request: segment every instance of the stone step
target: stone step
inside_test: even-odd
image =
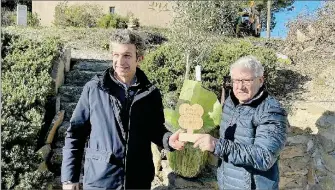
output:
[[[55,143],[56,148],[62,148],[64,145],[64,140],[66,135],[66,131],[69,126],[70,126],[70,122],[68,121],[64,121],[60,127],[59,127],[57,135],[58,135],[56,140]]]
[[[107,61],[99,60],[77,60],[75,64],[74,64],[72,69],[74,70],[87,71],[97,72],[101,72],[105,70],[110,67],[111,63],[111,61],[105,60]]]
[[[60,98],[61,102],[68,102],[66,103],[74,102],[78,102],[79,99],[83,89],[83,87],[77,86],[62,86],[59,88],[59,92],[61,96]]]
[[[53,154],[51,158],[50,157],[50,161],[52,169],[51,169],[53,173],[57,176],[59,176],[61,172],[62,156],[62,148],[55,148],[57,149],[53,149]]]
[[[83,86],[95,76],[95,75],[103,73],[101,72],[83,71],[77,70],[73,70],[66,74],[65,79],[65,85],[68,86]]]
[[[69,121],[71,118],[73,112],[76,106],[77,102],[75,103],[68,103],[64,102],[62,103],[61,101],[60,108],[61,110],[65,110],[64,121]]]

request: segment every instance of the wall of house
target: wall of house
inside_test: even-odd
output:
[[[149,26],[168,27],[172,20],[173,13],[172,12],[172,3],[174,2],[168,1],[102,1],[92,0],[90,1],[70,1],[66,2],[70,5],[75,4],[83,4],[87,3],[92,4],[96,4],[100,5],[103,9],[103,13],[109,13],[111,7],[115,7],[115,13],[124,16],[131,12],[140,20],[141,25]],[[54,19],[54,14],[55,8],[57,4],[65,1],[48,1],[32,0],[32,11],[37,13],[41,19],[41,25],[46,26],[51,26]]]

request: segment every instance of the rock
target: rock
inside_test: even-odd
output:
[[[289,122],[291,126],[299,128],[305,130],[310,127],[312,134],[318,134],[319,130],[318,126],[316,124],[319,119],[322,118],[324,114],[327,110],[313,103],[305,102],[306,103],[300,102],[295,102],[292,107],[295,107],[296,110],[291,113],[288,117]]]
[[[315,47],[313,46],[309,46],[309,47],[303,50],[302,53],[306,53],[311,51],[315,49]]]
[[[307,144],[307,152],[310,152],[308,153],[312,152],[314,146],[314,142],[311,140],[309,140]]]
[[[163,182],[163,184],[168,185],[169,183],[168,177],[173,171],[170,167],[168,161],[166,160],[162,160],[161,165],[162,163],[162,170],[159,175]]]
[[[311,163],[308,170],[307,177],[307,181],[308,185],[315,185],[316,183],[316,179],[315,181],[316,176],[315,175],[315,171],[313,163]]]
[[[331,114],[327,114],[327,112],[326,110],[323,114],[316,122],[317,125],[323,128],[328,128],[332,127],[335,128],[335,115]]]
[[[315,29],[310,25],[308,25],[307,29],[309,33],[309,36],[314,37],[314,36],[316,33]]]
[[[204,176],[196,178],[184,178],[177,175],[173,173],[170,173],[168,177],[169,181],[169,187],[173,189],[217,189],[217,183],[215,175],[209,176]]]
[[[276,53],[277,59],[279,63],[287,64],[291,64],[292,62],[290,58],[286,55],[280,53]]]
[[[298,135],[294,136],[291,136],[287,138],[287,145],[303,144],[306,144],[309,140],[309,138],[307,136],[303,135]]]
[[[83,86],[89,81],[96,75],[101,74],[101,72],[83,71],[75,70],[71,70],[73,71],[68,72],[65,79],[65,83],[70,86]]]
[[[335,141],[332,141],[334,140],[328,138],[329,137],[331,138],[333,135],[324,136],[324,133],[320,133],[317,137],[320,144],[324,150],[325,152],[329,153],[335,150]]]
[[[87,60],[79,60],[81,59],[77,60],[78,63],[73,66],[73,69],[76,70],[86,71],[99,72],[105,71],[106,69],[110,67],[111,63],[111,61],[105,60],[107,61]]]
[[[298,29],[297,29],[296,33],[297,41],[300,42],[304,42],[310,39],[302,32]]]
[[[283,151],[282,151],[280,155],[280,159],[286,159],[298,157],[303,157],[305,154],[305,146],[307,145],[297,145],[293,146],[286,146]]]
[[[161,167],[161,155],[159,150],[156,144],[152,143],[151,142],[151,147],[153,158],[154,166],[155,170],[155,174],[158,175],[159,172]]]
[[[325,168],[329,171],[330,171],[335,174],[335,157],[326,153],[327,152],[321,152],[322,158]]]
[[[292,176],[288,177],[281,177],[280,180],[279,184],[279,188],[284,190],[289,189],[296,189],[294,188],[301,189],[305,189],[303,188],[307,186],[307,178],[304,176]]]
[[[328,176],[326,176],[320,179],[320,185],[322,188],[323,189],[334,189],[335,185],[335,181],[334,177]]]
[[[289,59],[289,57],[288,56],[277,52],[276,55],[279,60],[279,58],[284,59]]]
[[[78,102],[79,99],[81,95],[83,88],[84,87],[72,86],[62,86],[59,88],[59,92],[61,95],[60,100],[62,103],[67,102],[69,103],[74,102]]]
[[[308,169],[306,166],[308,165],[309,159],[308,157],[294,157],[296,158],[286,159],[281,159],[279,162],[280,171],[282,175],[283,176],[287,177],[289,176],[293,176],[297,175],[302,176],[306,175],[308,173]]]
[[[61,103],[61,110],[65,110],[65,115],[64,120],[69,121],[72,116],[72,114],[77,104],[78,103]]]

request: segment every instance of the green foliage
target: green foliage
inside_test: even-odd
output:
[[[67,2],[61,2],[55,7],[54,24],[55,26],[64,27],[70,27],[68,26],[77,27],[95,27],[98,19],[103,15],[102,13],[102,9],[99,5],[91,4],[80,4],[68,5]]]
[[[274,94],[279,93],[276,88],[276,74],[277,76],[276,65],[277,58],[274,51],[266,48],[254,46],[251,42],[240,40],[232,40],[212,44],[211,46],[203,45],[209,48],[207,49],[208,53],[207,57],[196,63],[202,66],[202,85],[206,88],[212,90],[219,97],[221,97],[222,84],[224,76],[228,76],[229,74],[230,65],[242,56],[253,55],[259,59],[265,68],[266,81],[268,89]],[[179,94],[184,80],[185,66],[185,58],[182,51],[181,53],[173,44],[165,44],[160,47],[146,56],[141,65],[141,67],[146,73],[150,80],[158,86],[164,96],[163,101],[165,107],[173,107],[177,103],[176,98]],[[195,65],[197,64],[192,64],[190,72],[190,79],[194,79]]]
[[[202,106],[204,113],[202,116],[203,124],[203,128],[193,131],[196,133],[211,133],[219,124],[221,120],[221,114],[222,112],[221,105],[217,99],[216,95],[212,92],[205,89],[201,86],[201,82],[186,80],[183,85],[179,98],[177,106],[173,109],[164,109],[164,113],[167,123],[172,126],[172,130],[175,131],[181,128],[178,123],[180,115],[178,105],[181,105],[183,103],[187,103],[191,105],[198,104]],[[202,152],[201,150],[193,148],[191,143],[187,143],[184,150],[180,151],[170,152],[168,155],[170,165],[174,172],[184,177],[195,177],[200,174],[201,171],[204,167],[207,162],[208,152]]]
[[[28,12],[28,16],[27,21],[28,26],[35,27],[40,26],[40,19],[37,13],[34,13]]]
[[[229,72],[230,66],[234,62],[241,57],[245,56],[250,55],[257,57],[264,67],[265,71],[266,80],[268,89],[272,92],[276,92],[275,86],[276,78],[276,66],[277,58],[274,51],[270,49],[256,46],[251,43],[247,41],[235,41],[222,43],[214,47],[209,57],[208,61],[201,64],[202,68],[202,78],[204,87],[208,88],[212,90],[220,97],[222,86],[224,76],[229,76]]]
[[[16,25],[16,18],[17,20],[16,12],[14,11],[9,11],[5,9],[2,9],[1,12],[1,22],[2,26],[12,26]],[[28,12],[27,15],[27,25],[32,27],[36,27],[40,25],[40,18],[39,18],[37,13]]]
[[[238,1],[177,1],[175,6],[173,8],[176,15],[173,21],[173,28],[178,29],[182,29],[186,31],[190,30],[193,32],[213,32],[219,34],[233,34],[233,27],[235,20],[235,16],[238,12],[238,7],[239,9],[241,3]]]
[[[11,11],[15,11],[18,4],[22,5],[26,5],[27,6],[27,10],[30,11],[32,10],[32,0],[1,0],[1,7],[3,7]]]
[[[13,11],[11,11],[5,8],[1,7],[1,26],[6,27],[4,26],[8,26],[15,25],[16,23],[16,13]]]
[[[185,72],[184,59],[185,59],[181,53],[175,49],[175,47],[170,44],[163,44],[163,45],[147,55],[141,64],[141,69],[143,69],[152,82],[155,83],[165,96],[169,92],[180,92],[184,80],[183,76]],[[169,107],[173,106],[176,102],[176,93],[169,94],[172,99],[168,99],[164,98],[163,102],[165,106],[170,105]]]
[[[271,31],[276,25],[276,15],[275,13],[286,10],[292,10],[292,7],[295,1],[296,0],[277,0],[275,1],[271,1],[271,22],[270,27]],[[262,30],[265,31],[267,26],[267,4],[268,0],[258,0],[253,2],[255,2],[256,9],[261,13],[261,18]],[[249,6],[245,4],[248,2],[249,5],[250,0],[248,1],[241,1],[245,3],[244,7]]]
[[[207,162],[208,156],[208,152],[203,152],[198,148],[193,148],[193,144],[189,143],[187,143],[184,148],[183,150],[171,153],[168,154],[168,158],[170,166],[174,171],[176,173],[184,177],[190,177],[188,178],[196,177],[201,171],[204,167]]]
[[[129,18],[127,17],[123,17],[119,15],[115,14],[105,14],[105,15],[98,19],[97,24],[98,27],[103,28],[127,28],[127,23]]]
[[[2,63],[1,67],[2,73],[2,79],[1,86],[2,94],[1,141],[1,146],[2,178],[1,187],[4,189],[19,189],[21,188],[36,189],[46,188],[47,182],[50,178],[51,174],[47,172],[41,173],[37,171],[38,165],[42,162],[42,158],[38,156],[35,152],[39,132],[43,124],[43,120],[45,115],[45,106],[48,96],[53,95],[52,80],[50,75],[53,61],[59,57],[62,46],[57,39],[46,39],[42,42],[25,38],[21,36],[2,31],[2,39],[1,37],[2,47],[1,53]]]

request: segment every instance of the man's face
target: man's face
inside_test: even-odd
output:
[[[255,77],[253,73],[250,69],[244,68],[234,68],[232,71],[232,76],[231,76],[233,84],[233,92],[236,97],[239,101],[240,103],[244,103],[252,99],[259,90],[262,85],[263,85],[264,79],[263,77]]]
[[[119,77],[131,79],[135,76],[136,71],[136,67],[140,64],[139,63],[142,59],[142,57],[138,58],[136,56],[136,48],[134,44],[124,44],[112,43],[112,53],[113,67],[115,71]]]

